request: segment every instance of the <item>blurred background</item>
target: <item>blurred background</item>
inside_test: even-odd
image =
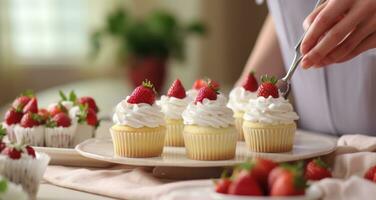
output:
[[[238,78],[252,49],[267,12],[265,5],[258,5],[252,0],[105,0],[0,0],[0,112],[1,116],[9,103],[24,90],[31,89],[37,93],[39,102],[42,107],[59,99],[58,90],[66,91],[75,90],[79,96],[87,95],[95,97],[103,115],[109,115],[116,103],[129,94],[134,86],[146,76],[158,85],[159,93],[163,94],[174,79],[180,78],[188,90],[196,78],[209,77],[221,83],[223,90],[228,91]]]

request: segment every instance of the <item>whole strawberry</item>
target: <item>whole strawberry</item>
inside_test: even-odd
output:
[[[49,109],[48,111],[50,116],[52,116],[52,117],[60,113],[68,113],[68,111],[65,106],[60,103],[58,103],[58,104],[50,108]]]
[[[3,155],[7,155],[10,159],[15,160],[17,160],[21,158],[22,151],[18,148],[14,146],[7,146],[2,152]]]
[[[261,81],[262,82],[258,89],[258,97],[262,96],[263,97],[267,98],[270,96],[272,96],[274,98],[278,98],[279,96],[279,92],[277,87],[276,84],[278,80],[273,76],[274,77],[269,77],[266,75],[264,76],[262,76]]]
[[[99,110],[95,101],[92,97],[84,96],[86,97],[82,97],[78,99],[78,103],[82,105],[88,105],[88,107],[97,113],[98,111],[99,113]]]
[[[250,173],[241,173],[236,177],[235,177],[228,189],[228,194],[239,195],[241,195],[262,196],[263,192],[261,187],[257,181],[257,179]]]
[[[213,82],[209,82],[208,84],[209,85],[204,87],[199,90],[195,100],[195,103],[199,103],[198,102],[202,103],[204,99],[215,100],[217,99],[218,92],[218,88],[215,89],[211,83]]]
[[[267,187],[268,177],[270,173],[274,168],[278,166],[278,164],[270,160],[265,159],[261,158],[254,158],[256,159],[252,160],[246,168],[248,168],[247,170],[255,177],[262,186],[266,188]]]
[[[252,73],[249,73],[247,77],[245,79],[242,85],[243,88],[247,91],[253,92],[257,91],[258,87],[258,83],[255,77],[254,72],[250,72]]]
[[[98,116],[97,118],[97,113],[92,109],[87,106],[89,105],[79,105],[79,110],[77,114],[76,115],[78,118],[78,122],[82,124],[82,123],[86,123],[88,125],[96,127],[99,125]]]
[[[64,128],[71,126],[71,120],[69,116],[65,113],[59,113],[54,116],[47,122],[46,126],[50,128],[61,127],[66,127]]]
[[[327,164],[319,158],[318,158],[309,162],[306,167],[305,174],[305,178],[309,180],[320,180],[325,178],[332,177],[332,175]]]
[[[28,145],[24,147],[26,148],[25,149],[28,155],[32,156],[34,159],[36,156],[36,154],[34,149],[32,149],[34,148]]]
[[[33,91],[28,90],[24,92],[18,97],[13,101],[12,106],[16,111],[21,112],[31,99],[34,95]]]
[[[198,90],[205,86],[207,86],[207,84],[205,80],[201,79],[197,79],[194,83],[192,87],[192,89]]]
[[[272,196],[287,196],[304,195],[305,193],[306,186],[306,182],[301,172],[293,170],[285,170],[287,171],[282,171],[275,180],[271,187],[270,194]]]
[[[127,101],[128,103],[133,104],[145,103],[151,105],[153,105],[155,101],[155,92],[156,94],[153,84],[149,81],[145,80],[142,84],[136,88],[135,89],[129,97]]]
[[[44,124],[45,124],[50,116],[50,113],[45,109],[39,109],[38,112],[38,114],[41,118],[41,123]]]
[[[21,121],[23,114],[22,112],[17,112],[17,110],[13,108],[11,108],[6,112],[5,117],[5,122],[7,125],[11,125],[19,123]]]
[[[210,85],[214,90],[218,91],[220,88],[220,84],[214,80],[210,79],[207,80],[207,85]]]
[[[36,98],[34,96],[25,106],[23,109],[23,113],[27,113],[29,112],[34,113],[38,113],[38,103]]]
[[[176,79],[173,83],[169,89],[167,93],[167,96],[172,97],[174,97],[180,99],[184,99],[186,96],[186,92],[184,87],[179,79]]]
[[[232,182],[230,178],[221,178],[216,184],[215,192],[220,193],[227,194],[230,186]]]
[[[24,115],[23,116],[20,123],[20,126],[24,128],[31,128],[37,126],[39,126],[41,123],[41,118],[38,114],[30,112],[29,112]]]

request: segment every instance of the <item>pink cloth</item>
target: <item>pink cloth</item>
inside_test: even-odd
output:
[[[107,169],[88,169],[57,166],[49,166],[44,176],[45,180],[53,184],[69,188],[121,199],[151,199],[155,200],[159,199],[166,194],[177,189],[193,187],[205,187],[212,186],[212,180],[207,180],[188,181],[172,182],[164,181],[153,177],[152,172],[146,168],[135,168],[123,166],[117,166]],[[371,152],[376,150],[376,137],[372,137],[359,135],[350,135],[341,137],[338,141],[338,149],[332,154],[333,162],[333,179],[325,179],[315,183],[323,192],[323,200],[351,200],[360,199],[364,200],[376,198],[376,184],[361,178],[367,169],[376,164],[376,153]],[[180,194],[175,196],[169,196],[168,200],[192,200],[198,198]],[[210,199],[209,195],[206,193],[198,199]]]

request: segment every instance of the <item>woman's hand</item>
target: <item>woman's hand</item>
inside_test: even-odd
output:
[[[301,47],[301,52],[304,56],[301,65],[302,63],[303,68],[308,68],[312,66],[319,67],[335,63],[343,62],[351,59],[363,52],[376,47],[376,0],[327,0],[324,4],[315,9],[305,20],[303,25],[306,29],[309,28],[303,40]]]

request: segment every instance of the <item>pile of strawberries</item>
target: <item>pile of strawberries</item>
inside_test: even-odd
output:
[[[331,177],[331,173],[324,162],[319,158],[310,161],[305,167],[303,163],[289,164],[286,163],[278,164],[270,160],[260,158],[256,158],[235,168],[230,176],[224,175],[222,177],[216,184],[216,192],[224,194],[250,196],[289,196],[304,195],[307,187],[307,180],[319,180],[324,178]]]

